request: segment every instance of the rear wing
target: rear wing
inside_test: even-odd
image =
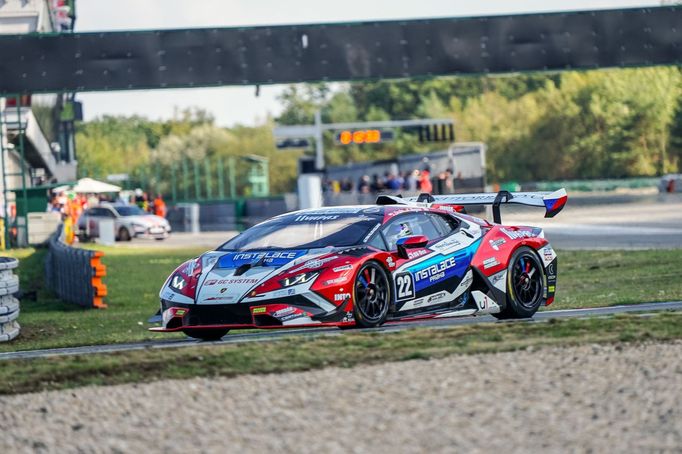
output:
[[[470,205],[493,205],[493,219],[495,223],[501,223],[500,205],[511,203],[545,208],[545,218],[552,218],[561,211],[567,202],[567,192],[563,188],[553,192],[517,192],[501,191],[497,193],[483,193],[440,195],[433,196],[428,194],[422,194],[417,197],[404,198],[392,196],[379,196],[376,203],[381,205],[396,204],[413,204],[422,203],[426,205],[434,204],[445,204],[465,206]]]

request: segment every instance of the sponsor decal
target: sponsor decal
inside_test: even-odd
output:
[[[546,247],[543,251],[545,261],[551,261],[553,258],[553,253],[551,249],[547,248]]]
[[[184,279],[180,276],[176,275],[172,278],[171,286],[176,289],[181,290],[185,287],[186,283]]]
[[[334,295],[334,301],[336,302],[340,302],[345,301],[345,300],[350,298],[351,297],[350,293],[340,293]]]
[[[342,322],[350,322],[354,320],[353,312],[349,311],[347,312],[346,312],[342,320]]]
[[[556,274],[555,267],[554,263],[550,263],[547,268],[547,278],[550,279],[556,279]]]
[[[170,293],[164,296],[166,296],[166,299],[171,300],[174,298],[175,294],[176,293]]]
[[[548,291],[551,292],[555,292],[555,286],[553,285],[549,286],[548,287]]]
[[[428,279],[430,283],[436,281],[445,277],[445,271],[456,266],[456,262],[454,257],[450,257],[440,262],[426,268],[415,272],[415,277],[416,281],[422,281]]]
[[[463,286],[468,288],[472,283],[473,281],[473,274],[471,273],[467,273],[460,283],[460,286]]]
[[[432,250],[438,251],[442,251],[451,249],[461,245],[461,242],[457,238],[451,237],[438,243],[431,247]]]
[[[297,216],[294,220],[295,222],[314,221],[326,221],[335,220],[339,218],[339,215],[299,215],[301,216]]]
[[[420,250],[409,251],[408,254],[408,259],[414,259],[425,255],[429,253],[430,253],[430,251],[423,249],[418,249]]]
[[[338,258],[335,254],[334,256],[330,256],[325,258],[319,259],[313,259],[306,262],[296,269],[290,272],[297,272],[306,269],[316,269],[320,268],[325,265],[325,264]]]
[[[424,298],[420,298],[418,299],[414,299],[416,300],[412,301],[412,306],[415,307],[422,305],[425,301],[425,299]]]
[[[274,251],[272,252],[251,252],[237,253],[233,256],[233,260],[237,261],[240,260],[280,259],[292,259],[297,258],[298,252],[294,251],[289,251],[285,252],[279,251]]]
[[[266,313],[266,307],[254,307],[252,310],[252,314],[259,314]]]
[[[498,238],[500,239],[490,240],[489,239],[489,243],[492,248],[497,251],[499,251],[500,246],[504,245],[506,242],[507,241],[502,238]]]
[[[363,240],[363,243],[366,243],[371,237],[379,228],[381,225],[381,223],[377,223],[370,231],[365,237]]]
[[[326,286],[330,286],[332,285],[345,283],[348,279],[347,275],[343,277],[341,277],[325,281],[324,284]]]
[[[503,272],[499,273],[498,273],[490,277],[490,280],[494,287],[495,286],[496,286],[499,281],[503,279],[505,277],[505,273]]]
[[[340,272],[347,271],[352,269],[352,265],[348,264],[349,265],[345,265],[333,268],[332,270],[335,272]]]
[[[442,291],[428,297],[428,303],[434,303],[442,300],[447,296],[447,292]]]
[[[533,232],[526,230],[515,230],[517,231],[507,229],[505,228],[500,228],[500,231],[506,235],[511,239],[531,238],[535,236]]]
[[[393,257],[389,256],[386,260],[387,265],[391,268],[394,268],[396,265],[393,259]]]
[[[227,291],[227,288],[223,288],[219,291],[221,294],[226,292],[224,291]]]
[[[296,313],[294,314],[287,315],[285,316],[279,317],[282,322],[284,322],[295,319],[300,318],[305,316],[305,314],[301,313]]]
[[[387,214],[387,217],[390,218],[394,217],[400,214],[413,212],[417,212],[424,211],[424,208],[411,207],[410,208],[406,208],[398,209],[395,211],[391,212]]]
[[[259,282],[259,279],[253,278],[229,278],[227,279],[213,280],[209,280],[205,282],[205,286],[221,285],[238,284],[255,284]],[[225,291],[226,289],[221,289],[221,293]]]
[[[287,315],[289,315],[295,312],[297,308],[291,307],[286,307],[288,308],[281,309],[277,311],[272,314],[274,317],[283,317]]]
[[[204,301],[232,301],[236,298],[235,297],[230,295],[231,296],[218,296],[205,298]]]
[[[491,257],[483,261],[483,265],[484,269],[487,269],[496,266],[500,264],[498,260],[494,257]]]

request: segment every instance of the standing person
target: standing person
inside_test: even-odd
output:
[[[453,170],[449,168],[445,171],[446,180],[445,183],[445,192],[446,194],[450,194],[454,193],[454,183]]]
[[[419,184],[419,188],[420,192],[425,193],[431,194],[433,191],[433,186],[430,177],[430,171],[429,167],[425,167],[423,171],[420,174]]]
[[[410,192],[415,191],[418,189],[419,176],[419,171],[418,169],[414,169],[411,173],[408,174],[405,180],[405,189]]]
[[[153,202],[154,212],[155,215],[165,218],[166,217],[167,209],[166,205],[163,199],[162,198],[161,194],[157,194]]]
[[[358,185],[358,192],[363,193],[369,193],[370,191],[370,177],[367,175],[363,175],[360,179]]]

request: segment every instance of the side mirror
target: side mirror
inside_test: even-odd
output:
[[[426,236],[422,235],[416,235],[398,239],[396,243],[397,247],[398,255],[400,258],[407,259],[409,258],[408,249],[413,249],[422,248],[427,245],[429,240]]]

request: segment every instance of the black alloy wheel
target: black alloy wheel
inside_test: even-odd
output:
[[[507,271],[507,305],[503,311],[493,315],[500,319],[527,318],[532,317],[544,301],[545,297],[545,277],[544,268],[536,252],[525,246],[516,250],[510,260]]]
[[[183,333],[190,337],[204,341],[215,341],[219,340],[226,335],[229,331],[229,329],[212,328],[210,329],[191,328],[187,329],[183,329]]]
[[[354,287],[354,301],[353,312],[357,328],[358,327],[366,328],[380,326],[386,320],[391,300],[391,288],[388,275],[382,266],[377,262],[373,261],[369,261],[361,267],[356,276]]]

